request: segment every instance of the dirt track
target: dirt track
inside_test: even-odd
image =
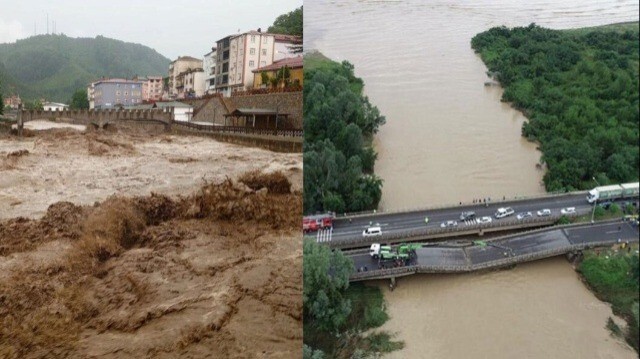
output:
[[[200,138],[178,137],[140,138],[140,142],[115,134],[95,138],[67,132],[41,135],[22,141],[0,139],[0,153],[6,170],[0,170],[0,178],[14,184],[8,192],[22,203],[1,207],[5,218],[23,214],[40,219],[13,218],[0,221],[0,358],[73,357],[128,358],[132,357],[163,358],[185,357],[194,358],[280,358],[301,357],[302,323],[301,237],[298,230],[301,207],[301,155],[286,155],[222,144]],[[46,204],[63,196],[44,185],[65,178],[58,188],[75,188],[85,194],[70,202],[58,202],[47,208]],[[86,167],[95,159],[95,171],[73,176],[72,166],[62,166],[66,157]],[[236,180],[245,170],[254,168],[281,169],[285,175],[252,173]],[[78,183],[94,178],[94,172],[101,187],[93,188]],[[22,196],[19,188],[30,188],[25,179],[40,189],[40,194],[29,191]],[[118,190],[108,186],[129,183],[119,192],[127,194],[106,198]],[[119,168],[125,175],[113,180],[107,175]],[[182,196],[148,195],[150,190]],[[203,185],[202,174],[212,183]],[[117,166],[118,159],[130,164]],[[50,181],[37,181],[44,175]],[[8,143],[27,145],[19,148]],[[223,180],[226,174],[235,180]]]

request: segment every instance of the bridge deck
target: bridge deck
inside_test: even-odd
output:
[[[357,281],[395,277],[417,273],[457,273],[508,266],[519,263],[550,257],[582,249],[600,246],[605,246],[617,243],[619,239],[623,241],[638,242],[638,227],[628,222],[616,221],[604,223],[577,225],[539,231],[522,235],[509,236],[489,242],[487,246],[473,245],[460,246],[444,243],[437,246],[424,247],[417,250],[417,259],[409,266],[386,269],[379,269],[377,261],[372,259],[368,253],[355,254],[351,255],[355,268],[362,268],[367,267],[367,271],[354,272],[350,278],[351,281]]]

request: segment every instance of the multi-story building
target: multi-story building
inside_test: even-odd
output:
[[[182,88],[179,89],[179,85],[184,85],[179,83],[177,77],[182,73],[190,69],[203,68],[203,61],[189,56],[182,56],[170,63],[169,70],[169,78],[168,82],[169,92],[169,97],[176,98],[179,92],[183,92]]]
[[[193,69],[189,69],[186,71],[179,74],[176,79],[177,98],[185,98],[200,97],[204,95],[205,91],[205,71],[201,68],[197,68]]]
[[[287,67],[289,70],[289,75],[288,80],[290,84],[298,87],[302,87],[304,78],[303,71],[303,57],[301,56],[290,58],[286,58],[275,61],[270,65],[253,70],[254,76],[253,88],[265,88],[272,87],[272,83],[263,83],[262,78],[262,73],[265,73],[269,79],[277,78],[277,74],[282,68]],[[285,87],[285,81],[279,81],[276,87]]]
[[[146,102],[153,101],[157,101],[161,100],[163,92],[163,78],[160,76],[149,76],[145,77],[135,77],[134,80],[141,81],[143,82],[142,91],[142,100]]]
[[[211,52],[204,55],[203,62],[203,67],[205,74],[205,94],[215,93],[215,86],[216,70],[215,72],[216,64],[216,49],[217,48],[213,47]]]
[[[254,74],[252,71],[260,67],[264,67],[280,59],[296,56],[292,47],[301,43],[300,37],[266,33],[258,31],[250,31],[245,33],[225,37],[217,42],[216,81],[216,92],[220,92],[227,96],[233,91],[245,90],[253,87]]]
[[[8,97],[4,98],[4,106],[7,108],[16,109],[20,106],[21,102],[21,98],[17,95],[13,95]]]
[[[90,108],[101,109],[109,109],[121,106],[125,106],[134,105],[142,103],[142,87],[145,82],[141,81],[121,79],[107,79],[94,82],[89,86],[88,90],[89,94],[93,93],[93,101],[90,100],[90,106],[93,104]]]

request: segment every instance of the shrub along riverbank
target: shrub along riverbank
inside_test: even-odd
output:
[[[475,36],[471,43],[489,69],[489,73],[497,79],[504,88],[503,101],[511,102],[514,107],[522,111],[530,120],[523,125],[522,135],[539,143],[543,154],[541,160],[549,168],[543,179],[548,191],[587,189],[596,186],[593,177],[601,184],[637,181],[640,159],[638,142],[640,125],[638,78],[639,50],[638,23],[604,27],[570,30],[551,30],[534,25],[512,28],[496,27]]]
[[[354,76],[354,67],[346,61],[336,63],[317,53],[305,54],[304,61],[305,82],[304,87],[304,213],[329,211],[338,212],[352,212],[376,209],[381,197],[382,180],[373,173],[375,160],[377,156],[371,145],[373,136],[381,125],[385,123],[385,119],[363,94],[364,85],[362,80]]]
[[[602,251],[592,251],[586,252],[585,257],[577,270],[583,275],[586,282],[598,298],[611,304],[614,314],[623,317],[627,322],[627,330],[623,333],[610,318],[607,327],[612,330],[612,334],[623,335],[627,342],[637,351],[639,350],[638,338],[640,321],[638,316],[639,300],[639,257],[636,251],[639,247],[635,246],[629,250],[625,249]]]

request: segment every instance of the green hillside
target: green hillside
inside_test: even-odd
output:
[[[2,92],[6,95],[17,91],[23,99],[36,99],[42,97],[54,101],[68,101],[75,90],[86,87],[88,83],[101,77],[125,77],[153,75],[163,76],[167,73],[170,60],[148,47],[138,44],[129,43],[100,36],[93,38],[71,38],[64,35],[39,35],[8,44],[0,44],[0,81],[2,85]]]

